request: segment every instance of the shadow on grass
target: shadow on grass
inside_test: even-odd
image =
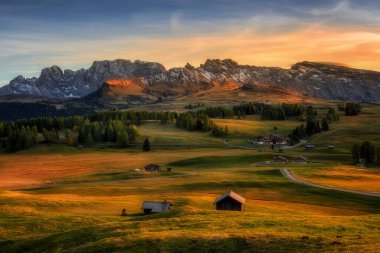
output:
[[[173,237],[161,239],[151,238],[139,238],[118,232],[88,228],[49,236],[44,238],[31,240],[11,241],[0,242],[0,248],[2,248],[4,253],[29,252],[29,253],[52,252],[75,252],[79,253],[86,252],[169,252],[227,252],[229,253],[240,252],[325,252],[338,251],[345,248],[340,242],[330,242],[319,237],[311,238],[307,236],[299,237],[289,237],[283,238],[269,235],[250,237],[239,237],[213,238],[205,239],[200,236],[193,238]]]
[[[240,164],[252,163],[265,161],[272,158],[272,154],[253,154],[255,155],[233,156],[207,156],[191,158],[177,161],[170,164],[170,165],[175,166],[186,167],[215,168],[226,167],[235,165]]]

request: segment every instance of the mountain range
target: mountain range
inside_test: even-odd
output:
[[[143,103],[178,98],[213,90],[217,87],[223,87],[224,91],[254,92],[258,89],[263,90],[280,90],[304,96],[327,100],[356,101],[371,102],[380,101],[380,72],[355,69],[327,63],[303,62],[297,63],[289,69],[285,69],[274,67],[264,67],[241,65],[230,59],[221,60],[215,59],[206,61],[198,67],[187,64],[182,68],[174,68],[167,70],[161,63],[117,59],[112,61],[95,61],[89,69],[71,70],[61,70],[57,65],[42,70],[39,77],[27,78],[18,76],[0,89],[0,99],[18,99],[29,98],[63,100],[75,98],[87,100],[101,100],[111,103]]]

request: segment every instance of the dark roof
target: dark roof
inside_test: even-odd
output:
[[[245,204],[246,199],[236,193],[232,191],[228,191],[230,192],[227,192],[219,197],[214,201],[214,205],[215,204],[224,199],[227,197],[230,197],[235,200],[242,204]]]
[[[308,161],[308,159],[302,156],[298,156],[292,159],[296,160],[294,159],[300,159],[306,161]]]
[[[161,212],[168,211],[170,210],[170,206],[172,206],[173,205],[169,202],[163,201],[165,202],[158,202],[148,201],[144,201],[142,207],[142,209],[150,209],[152,213],[156,213]]]
[[[146,169],[156,168],[159,168],[161,166],[154,164],[149,164],[144,167]]]
[[[276,156],[272,159],[278,159],[285,160],[289,160],[285,157],[281,156]]]

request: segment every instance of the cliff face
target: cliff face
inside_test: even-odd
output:
[[[167,71],[162,64],[151,62],[120,60],[110,61],[97,61],[88,69],[81,69],[77,71],[67,70],[62,71],[58,66],[43,69],[39,78],[26,78],[19,76],[14,79],[7,85],[0,89],[0,96],[31,96],[54,99],[63,99],[84,97],[97,91],[109,80],[133,80],[139,88],[134,87],[142,94],[151,99],[155,97],[179,97],[210,89],[219,84],[232,83],[236,84],[237,88],[254,89],[256,85],[282,88],[297,92],[303,95],[330,100],[380,101],[380,72],[360,70],[328,64],[305,62],[298,63],[287,69],[241,65],[229,59],[223,60],[208,60],[196,68],[188,64],[183,68],[174,68]],[[128,93],[128,89],[121,93]]]

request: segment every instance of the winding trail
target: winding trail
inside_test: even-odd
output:
[[[349,190],[331,187],[315,184],[310,182],[299,179],[294,177],[288,169],[281,169],[280,171],[283,176],[291,181],[302,184],[314,187],[323,189],[339,191],[344,192],[361,195],[375,197],[379,197],[380,199],[380,193],[370,192],[359,191],[353,190]]]

